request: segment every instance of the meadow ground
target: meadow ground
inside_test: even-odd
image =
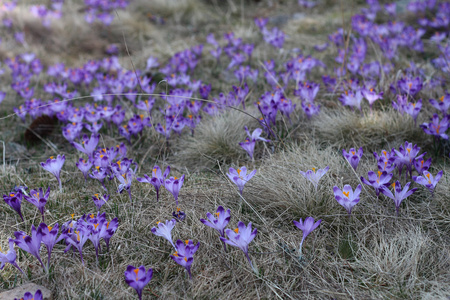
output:
[[[36,257],[16,245],[16,262],[24,274],[8,262],[0,274],[0,292],[31,281],[49,288],[55,299],[137,299],[136,292],[126,284],[124,274],[128,265],[153,268],[153,277],[143,290],[143,299],[446,299],[450,298],[450,186],[449,145],[445,135],[448,125],[450,67],[449,22],[450,2],[440,1],[396,1],[393,15],[384,1],[317,1],[317,5],[308,8],[309,1],[233,0],[132,0],[125,9],[91,8],[85,1],[67,0],[63,1],[33,1],[32,5],[47,5],[48,12],[38,17],[28,2],[13,7],[4,1],[0,15],[2,22],[0,52],[1,65],[0,90],[6,94],[0,105],[0,137],[3,151],[0,184],[5,200],[15,186],[25,186],[30,190],[50,187],[51,191],[44,210],[46,226],[68,223],[98,212],[91,197],[95,194],[110,194],[109,200],[98,210],[109,220],[118,218],[118,226],[107,249],[103,240],[97,262],[94,244],[88,240],[82,249],[84,265],[77,251],[66,251],[64,240],[54,246],[48,270],[44,270]],[[201,243],[191,266],[192,277],[170,257],[176,251],[167,240],[151,232],[159,221],[171,220],[177,208],[172,193],[161,187],[158,203],[154,186],[135,180],[153,172],[154,164],[164,170],[170,165],[170,176],[185,177],[178,199],[184,218],[176,223],[171,238]],[[124,172],[115,158],[98,168],[112,176],[102,184],[88,175],[86,180],[76,165],[81,157],[88,161],[88,156],[76,150],[68,140],[78,141],[95,124],[86,117],[91,112],[104,125],[99,131],[99,150],[124,144],[127,158],[136,163]],[[236,229],[239,220],[257,229],[257,235],[247,248],[252,267],[241,249],[227,245],[226,253],[217,231],[199,222],[220,206],[232,211],[228,229]],[[0,206],[0,243],[2,254],[8,250],[8,241],[18,230],[30,234],[30,228],[43,222],[38,208],[22,198],[21,211],[24,220],[4,201]],[[394,169],[391,182],[410,183],[415,192],[401,202],[397,216],[394,201],[361,180],[385,162]],[[361,186],[360,200],[349,214],[336,200],[333,187]],[[56,178],[39,165],[50,157],[65,154],[65,161],[61,171],[62,190]],[[227,173],[244,166],[257,172],[245,185],[242,195]],[[442,170],[442,176],[432,192],[412,178],[427,177],[419,165],[432,158],[428,171],[435,176]],[[311,217],[322,222],[304,241],[300,256],[299,246],[303,233],[292,222]],[[252,159],[239,143],[253,142],[244,129],[246,125],[252,133],[258,127],[269,142],[257,140]],[[364,152],[355,171],[343,156],[342,151],[362,147]],[[300,172],[328,167],[316,188]],[[25,133],[35,119],[52,128],[49,132],[37,126],[39,137]],[[89,24],[85,19],[92,10],[111,12]],[[425,130],[418,125],[429,122],[435,113],[442,122]],[[155,105],[147,111],[135,106],[147,99]],[[92,175],[103,152],[92,154]],[[45,266],[48,258],[44,244],[39,251]],[[368,98],[384,93],[370,108]],[[413,120],[414,109],[421,98],[422,108]],[[129,176],[132,186],[118,194]],[[143,88],[136,78],[152,78]],[[219,48],[223,51],[217,60],[210,52]],[[76,234],[65,231],[66,237],[76,243]],[[159,66],[149,66],[149,56],[157,59]],[[133,136],[133,122],[142,125]],[[211,90],[204,96],[200,91],[209,85]],[[321,85],[316,95],[312,92],[316,83]],[[421,149],[414,153],[407,142]],[[96,87],[105,88],[91,97]],[[428,99],[438,99],[436,108]],[[328,42],[325,50],[315,47]],[[217,44],[207,36],[213,33]],[[89,71],[90,61],[97,69]],[[111,16],[110,25],[102,23]],[[113,115],[123,118],[115,123]],[[380,154],[378,162],[372,152]]]

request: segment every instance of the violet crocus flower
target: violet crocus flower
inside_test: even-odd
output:
[[[24,231],[18,231],[14,232],[15,238],[14,242],[18,247],[36,257],[41,264],[45,271],[46,268],[41,260],[39,251],[41,246],[42,237],[42,233],[40,229],[36,229],[33,224],[31,227],[31,236],[28,236]]]
[[[405,147],[404,148],[402,144],[399,148],[399,150],[394,149],[396,155],[395,159],[395,163],[397,164],[399,170],[399,174],[401,177],[401,173],[404,165],[405,166],[406,166],[411,176],[413,160],[415,159],[421,149],[415,145],[414,146],[406,141],[405,143]]]
[[[44,194],[43,188],[39,188],[39,190],[31,190],[29,196],[26,195],[24,196],[27,201],[34,205],[38,208],[40,212],[42,217],[42,221],[45,222],[44,217],[44,211],[46,203],[47,203],[50,192],[50,188],[49,186],[47,190]]]
[[[248,136],[248,138],[243,142],[238,144],[245,150],[246,150],[252,160],[253,156],[255,144],[257,140],[260,140],[264,142],[270,142],[270,140],[265,139],[259,136],[263,133],[261,128],[256,128],[251,135],[246,125],[244,128]]]
[[[169,220],[171,221],[166,220],[165,223],[159,222],[157,222],[157,228],[153,227],[151,230],[155,235],[163,237],[168,240],[175,249],[176,249],[175,245],[173,243],[172,239],[171,232],[174,227],[176,223],[176,219]]]
[[[312,170],[307,170],[306,172],[300,171],[300,173],[314,185],[316,191],[317,193],[317,189],[319,181],[325,174],[329,169],[329,166],[327,166],[327,167],[323,169],[318,169],[317,172],[315,168],[312,168]]]
[[[312,217],[306,217],[304,221],[300,218],[299,222],[298,222],[294,220],[293,222],[303,233],[302,239],[299,246],[299,253],[300,257],[302,253],[302,246],[304,241],[309,234],[319,226],[322,220],[323,219],[320,219],[316,222],[314,222],[314,218]]]
[[[125,282],[131,287],[135,289],[137,293],[140,300],[142,299],[142,292],[144,288],[149,282],[152,278],[153,272],[154,271],[150,268],[146,271],[144,266],[142,264],[138,269],[131,265],[128,265],[127,269],[124,273],[125,277]]]
[[[59,183],[59,187],[61,192],[62,190],[62,185],[61,181],[60,176],[61,169],[65,161],[65,155],[58,155],[56,159],[52,156],[45,162],[46,163],[42,162],[39,164],[46,170],[54,175],[57,179]]]
[[[5,253],[3,253],[3,251],[0,246],[0,261],[1,265],[0,266],[0,270],[4,270],[3,269],[6,263],[9,263],[15,267],[23,274],[25,274],[24,273],[20,267],[19,267],[15,261],[17,256],[15,251],[14,248],[14,240],[10,238],[9,241],[9,251]]]
[[[51,252],[55,244],[60,241],[64,237],[61,237],[57,239],[57,237],[59,230],[59,226],[57,222],[53,227],[51,227],[44,223],[41,223],[39,226],[38,231],[39,229],[42,235],[42,239],[41,242],[46,246],[48,254],[47,269],[51,268],[50,267]]]
[[[78,223],[76,228],[65,240],[68,245],[64,251],[65,252],[67,252],[73,245],[79,252],[82,264],[84,265],[83,257],[82,253],[82,249],[87,240],[89,239],[90,231],[85,224],[81,223],[79,225]]]
[[[89,139],[87,135],[83,135],[81,144],[74,142],[71,143],[77,150],[88,155],[90,157],[92,157],[95,151],[99,141],[100,135],[98,134],[92,134],[90,138]]]
[[[164,183],[165,188],[174,196],[176,203],[177,208],[178,206],[178,195],[181,188],[184,182],[185,175],[183,175],[179,178],[175,177],[169,177],[171,178],[165,180]]]
[[[410,102],[409,102],[403,107],[404,111],[412,117],[414,121],[415,126],[417,118],[422,106],[422,99],[419,99],[416,103]]]
[[[344,158],[348,161],[352,168],[356,171],[358,165],[361,158],[363,154],[363,149],[361,146],[357,152],[356,152],[355,148],[351,148],[348,153],[344,148],[343,150],[343,154]]]
[[[376,93],[376,91],[372,88],[368,89],[364,87],[362,90],[362,94],[364,97],[364,98],[368,100],[370,107],[371,111],[372,110],[372,106],[375,101],[379,99],[382,99],[383,93],[384,92]]]
[[[100,211],[101,207],[109,200],[110,195],[105,194],[102,196],[98,194],[94,194],[94,196],[92,196],[92,198],[96,207],[97,207],[97,211]]]
[[[435,187],[441,178],[443,173],[442,169],[435,177],[429,172],[424,170],[423,175],[425,176],[414,176],[412,177],[415,182],[428,188],[428,189],[433,195]]]
[[[396,208],[396,215],[398,216],[399,212],[399,208],[402,201],[412,194],[418,189],[414,188],[408,191],[409,187],[411,183],[409,182],[404,186],[403,191],[399,181],[397,181],[391,185],[394,187],[394,194],[387,188],[383,188],[381,191],[382,193],[393,200],[395,204]]]
[[[238,228],[234,230],[226,229],[225,231],[228,238],[220,237],[223,242],[228,244],[234,247],[240,248],[244,253],[251,267],[253,267],[251,260],[248,254],[248,246],[251,241],[256,237],[257,231],[256,227],[252,232],[252,222],[249,222],[247,226],[241,220],[238,224]]]
[[[207,216],[208,220],[202,219],[200,219],[201,222],[207,226],[216,229],[219,233],[221,237],[225,237],[225,228],[229,222],[231,217],[229,208],[226,212],[222,206],[218,206],[216,214],[217,218],[217,220],[211,213],[207,212]],[[226,246],[224,242],[224,248],[226,252]]]
[[[159,191],[162,184],[164,186],[165,179],[166,179],[170,172],[170,166],[167,167],[163,175],[160,168],[158,165],[155,165],[152,170],[152,175],[151,179],[147,174],[144,174],[144,178],[140,177],[137,178],[137,181],[144,183],[150,183],[155,187],[157,198],[157,203],[159,200]]]
[[[424,171],[428,171],[432,161],[432,159],[430,158],[426,161],[424,161],[423,157],[425,153],[424,153],[414,159],[413,163],[416,170],[420,175],[422,175]]]
[[[344,190],[339,189],[336,185],[333,189],[334,195],[339,204],[340,204],[347,210],[349,217],[351,216],[351,212],[353,208],[360,200],[359,196],[362,188],[359,184],[354,191],[350,185],[345,185],[343,189]]]
[[[87,180],[87,176],[90,170],[93,165],[90,160],[87,160],[87,161],[82,158],[80,158],[76,165],[81,172],[82,172],[85,179],[85,183]]]
[[[388,174],[385,170],[384,172],[378,171],[378,175],[374,172],[369,170],[368,175],[368,180],[363,177],[360,178],[363,183],[371,186],[374,187],[377,197],[378,197],[380,193],[383,188],[389,186],[389,182],[392,178],[394,174]]]
[[[429,101],[433,106],[434,107],[440,111],[444,116],[447,115],[447,112],[450,107],[450,94],[448,93],[447,92],[445,96],[441,96],[438,101],[434,99],[430,99]]]
[[[442,118],[442,120],[439,120],[439,116],[435,113],[432,118],[430,123],[424,123],[420,126],[424,131],[426,133],[430,135],[434,135],[435,137],[444,139],[448,140],[448,135],[445,133],[449,127],[450,116],[448,115]]]
[[[106,230],[106,223],[107,223],[105,218],[95,218],[92,223],[92,224],[88,226],[88,228],[90,232],[88,238],[93,244],[95,249],[96,255],[96,260],[98,264],[98,251],[100,243],[100,240],[104,234]]]
[[[193,256],[194,254],[198,249],[200,245],[200,241],[195,245],[194,245],[192,240],[186,240],[186,243],[180,240],[177,240],[176,245],[176,251],[174,254],[170,256],[174,261],[185,268],[189,275],[189,278],[192,279],[192,277],[190,269],[193,262]]]
[[[110,240],[116,231],[118,227],[118,218],[115,218],[110,221],[106,223],[106,230],[103,234],[102,237],[104,240],[106,244],[107,248],[108,251],[109,249],[109,244]]]
[[[256,171],[256,169],[251,172],[251,173],[247,174],[247,169],[244,165],[243,167],[239,168],[236,170],[233,168],[229,168],[229,173],[227,173],[227,175],[231,181],[235,183],[237,186],[241,195],[245,184],[255,175]]]
[[[41,290],[38,289],[35,293],[34,295],[30,292],[26,292],[23,297],[19,298],[21,299],[16,298],[13,300],[43,300],[43,295],[41,291]]]
[[[21,211],[21,204],[23,196],[23,195],[20,191],[16,193],[13,192],[7,195],[3,195],[3,198],[6,203],[18,213],[22,220],[23,222],[24,220]]]
[[[339,99],[344,106],[348,106],[352,107],[352,110],[355,107],[359,109],[361,112],[361,102],[363,98],[362,94],[360,90],[358,90],[354,92],[352,91],[345,91],[345,93],[341,95]]]

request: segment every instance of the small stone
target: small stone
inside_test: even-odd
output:
[[[23,297],[26,292],[30,292],[34,295],[35,294],[37,290],[42,290],[41,291],[43,295],[43,300],[52,300],[52,294],[50,290],[42,286],[40,286],[34,283],[27,283],[25,284],[10,290],[0,293],[0,299],[15,299],[15,298],[19,299]]]

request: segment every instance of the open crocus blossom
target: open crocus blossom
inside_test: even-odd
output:
[[[382,189],[390,184],[389,182],[392,178],[394,174],[388,174],[385,170],[384,172],[378,171],[378,175],[374,172],[369,170],[368,175],[368,180],[363,177],[360,178],[363,183],[371,186],[374,187],[377,197],[378,197]]]
[[[251,172],[251,173],[247,174],[247,170],[245,166],[242,167],[237,169],[237,170],[233,168],[229,168],[229,173],[227,173],[227,175],[231,181],[233,181],[237,186],[241,195],[245,184],[255,175],[256,171],[256,169]]]
[[[163,175],[160,168],[158,165],[155,165],[152,170],[152,175],[151,179],[147,174],[144,174],[144,178],[138,176],[137,181],[144,183],[150,183],[155,187],[157,198],[157,203],[159,200],[159,190],[162,184],[164,186],[165,179],[166,179],[170,172],[170,166],[167,167]]]
[[[19,299],[17,298],[13,299],[16,300],[43,300],[43,295],[41,291],[41,290],[38,289],[35,293],[34,295],[30,292],[26,292],[23,297]]]
[[[176,203],[177,208],[178,206],[178,195],[181,188],[184,182],[185,175],[182,175],[181,178],[174,177],[170,177],[170,178],[165,180],[165,184],[164,185],[167,190],[174,196]]]
[[[9,263],[15,267],[22,273],[24,274],[24,273],[15,261],[17,256],[15,251],[14,248],[14,241],[13,239],[9,239],[9,251],[5,253],[3,253],[3,248],[2,250],[0,246],[0,261],[1,265],[0,266],[0,270],[4,270],[3,269],[6,263]]]
[[[174,246],[172,239],[171,232],[171,231],[174,227],[176,223],[176,219],[169,220],[171,221],[166,220],[165,223],[159,222],[157,222],[157,227],[153,227],[151,230],[155,235],[163,237],[167,239],[176,250],[175,244]]]
[[[363,154],[363,150],[361,146],[357,152],[355,149],[356,148],[351,148],[348,153],[344,148],[343,150],[343,154],[344,158],[348,161],[354,170],[356,171],[358,165],[361,158]]]
[[[361,185],[358,185],[355,190],[356,191],[353,191],[351,186],[349,185],[345,185],[342,191],[341,189],[340,189],[336,186],[334,186],[333,190],[335,197],[339,204],[340,204],[347,210],[349,217],[351,216],[351,212],[353,208],[360,200],[359,196],[362,188]]]
[[[220,237],[222,241],[232,246],[240,248],[244,253],[249,262],[251,267],[254,268],[248,254],[248,246],[251,241],[256,237],[257,231],[256,227],[252,232],[252,224],[250,221],[247,226],[241,220],[238,224],[238,228],[234,230],[226,229],[225,231],[228,238]]]
[[[39,188],[39,190],[31,190],[29,196],[26,195],[24,196],[27,201],[34,205],[38,208],[40,212],[42,217],[42,221],[45,222],[44,217],[44,211],[46,203],[47,203],[50,192],[50,188],[49,186],[47,190],[44,194],[43,188]]]
[[[367,89],[365,86],[362,90],[362,94],[364,98],[368,100],[370,108],[371,111],[372,109],[373,104],[376,100],[381,99],[382,99],[383,95],[383,92],[377,93],[375,92],[373,88]]]
[[[99,141],[100,135],[98,134],[92,134],[90,138],[86,135],[85,134],[82,138],[82,142],[81,144],[74,142],[71,143],[77,150],[88,155],[90,157],[92,157],[95,151]]]
[[[40,163],[43,168],[54,175],[57,179],[59,183],[59,186],[61,192],[62,190],[62,185],[60,177],[60,173],[63,165],[65,161],[65,155],[58,155],[56,159],[52,156],[45,162]]]
[[[314,186],[316,191],[317,191],[318,183],[319,181],[325,174],[329,169],[329,166],[327,166],[327,167],[323,169],[318,169],[317,172],[315,168],[312,168],[312,170],[307,170],[306,172],[300,171],[301,174],[307,179],[312,182]]]
[[[97,211],[100,211],[100,209],[109,199],[110,195],[106,194],[103,195],[103,196],[98,194],[94,194],[94,196],[92,196],[92,198],[97,209]]]
[[[314,222],[314,218],[312,217],[306,217],[304,223],[301,217],[298,223],[295,219],[293,222],[303,233],[303,236],[299,246],[299,253],[301,256],[302,250],[302,246],[304,241],[309,234],[319,226],[322,220],[321,219],[316,222]]]
[[[40,255],[40,250],[42,238],[42,233],[40,229],[36,229],[33,224],[31,227],[31,236],[28,236],[24,231],[18,231],[14,232],[15,238],[14,242],[18,247],[36,257],[41,264],[45,271],[46,268],[42,262]]]
[[[424,131],[427,134],[436,136],[437,138],[441,138],[447,140],[448,140],[448,135],[444,132],[446,132],[450,125],[450,116],[446,116],[441,119],[443,120],[439,120],[439,116],[435,113],[432,118],[430,123],[424,123],[420,126]]]
[[[225,228],[229,222],[231,216],[230,214],[230,210],[229,208],[226,212],[222,206],[218,206],[216,214],[217,220],[211,213],[207,212],[207,216],[208,220],[202,219],[200,219],[201,222],[207,226],[216,229],[219,233],[221,237],[226,237],[224,236],[225,232]],[[226,252],[226,246],[224,242],[224,248]]]
[[[443,173],[442,169],[434,178],[430,172],[426,171],[422,171],[424,176],[413,176],[413,180],[419,184],[420,184],[428,188],[429,191],[433,194],[435,188],[437,184],[441,178]]]
[[[417,189],[418,188],[414,188],[408,191],[410,185],[410,181],[404,186],[403,191],[399,181],[397,181],[391,185],[394,187],[394,194],[387,188],[383,188],[381,191],[382,193],[393,200],[395,204],[396,208],[396,213],[398,217],[399,212],[399,208],[402,201],[409,196],[414,193]]]
[[[174,261],[185,268],[189,275],[189,278],[192,279],[190,268],[193,262],[193,256],[194,254],[198,249],[200,245],[200,241],[195,245],[194,245],[192,240],[186,240],[185,243],[181,240],[177,240],[176,245],[176,251],[174,254],[170,256]]]
[[[18,213],[22,220],[23,222],[24,220],[21,211],[21,204],[23,196],[23,195],[20,191],[18,192],[11,192],[11,193],[7,195],[3,195],[3,198],[5,202],[6,203]]]
[[[50,262],[51,254],[53,248],[56,243],[60,241],[60,240],[64,238],[60,236],[60,237],[61,238],[57,239],[59,228],[59,226],[57,222],[53,227],[49,226],[48,226],[44,223],[39,224],[39,229],[42,234],[42,243],[46,246],[48,254],[47,268],[51,267],[50,266]]]
[[[142,292],[144,288],[149,282],[152,278],[153,272],[154,271],[150,268],[146,271],[144,266],[142,264],[138,269],[131,265],[128,265],[127,269],[124,273],[125,277],[125,282],[131,287],[135,289],[137,293],[140,300],[142,299]]]

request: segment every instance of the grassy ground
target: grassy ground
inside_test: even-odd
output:
[[[450,239],[450,171],[448,155],[436,154],[432,138],[424,133],[407,115],[402,116],[390,107],[395,95],[389,93],[389,83],[399,76],[397,71],[384,80],[385,99],[377,102],[372,114],[365,105],[362,114],[343,108],[338,100],[339,94],[326,92],[322,87],[316,100],[323,106],[320,115],[308,120],[300,108],[300,103],[291,90],[285,92],[299,105],[292,117],[292,125],[286,120],[279,120],[279,139],[267,146],[257,142],[254,161],[237,145],[246,138],[243,127],[258,128],[259,111],[252,105],[269,87],[263,79],[252,86],[246,112],[231,110],[217,117],[204,117],[193,137],[187,131],[170,139],[170,146],[153,128],[146,128],[140,137],[132,139],[127,155],[139,164],[138,176],[151,173],[154,164],[172,167],[171,176],[187,175],[179,199],[181,208],[186,214],[186,219],[176,225],[172,233],[173,238],[201,242],[192,267],[193,279],[168,256],[174,252],[167,241],[151,232],[157,221],[170,220],[176,207],[171,194],[163,188],[158,203],[152,185],[134,182],[131,188],[133,203],[126,193],[116,194],[117,180],[106,183],[112,198],[102,209],[110,219],[118,217],[120,226],[112,239],[109,252],[103,251],[96,265],[94,248],[89,241],[84,248],[85,266],[81,265],[78,255],[63,252],[65,246],[61,243],[54,248],[49,274],[44,273],[34,257],[17,248],[19,266],[26,272],[24,277],[8,264],[0,274],[0,291],[31,281],[52,289],[54,299],[131,299],[137,295],[125,283],[123,274],[128,264],[153,268],[153,278],[144,291],[144,299],[446,299],[450,294]],[[250,65],[263,73],[262,62],[273,58],[279,67],[294,54],[289,49],[298,48],[306,55],[312,54],[327,64],[332,64],[337,51],[331,48],[321,53],[314,52],[313,46],[327,41],[327,36],[343,25],[349,26],[350,17],[359,10],[363,1],[323,1],[315,8],[305,11],[294,1],[268,1],[134,0],[125,11],[119,11],[111,26],[87,25],[79,11],[82,1],[66,1],[64,17],[47,29],[21,5],[11,14],[15,25],[25,32],[27,44],[19,47],[4,27],[0,55],[1,60],[26,52],[36,53],[45,67],[61,61],[69,67],[80,67],[90,59],[102,59],[106,46],[113,44],[119,45],[121,65],[126,69],[144,69],[146,60],[151,54],[164,63],[177,52],[205,41],[208,33],[215,33],[217,39],[229,30],[248,43],[255,43],[255,49]],[[5,195],[16,185],[27,185],[30,189],[51,186],[50,199],[46,207],[46,221],[50,224],[61,223],[96,211],[91,196],[103,191],[97,181],[85,180],[74,164],[80,159],[74,148],[62,137],[60,125],[40,143],[27,146],[23,135],[31,120],[24,124],[12,113],[20,99],[11,88],[7,72],[0,82],[1,89],[8,97],[1,103],[0,138],[4,142],[5,162],[0,168],[0,186]],[[406,141],[416,144],[433,159],[431,173],[444,172],[433,196],[422,186],[400,206],[400,216],[396,217],[394,202],[383,195],[377,198],[372,188],[362,184],[359,179],[377,166],[371,152],[400,147]],[[216,232],[198,221],[220,205],[231,210],[231,230],[240,221],[252,223],[259,233],[249,247],[249,254],[256,269],[252,270],[241,250],[229,246],[226,254]],[[217,64],[207,51],[192,76],[212,85],[211,95],[230,92],[236,81],[224,62]],[[31,224],[39,225],[41,218],[37,208],[23,201],[24,223],[6,204],[0,205],[0,246],[7,250],[7,241],[17,229],[29,232]],[[278,26],[289,36],[281,52],[265,44],[252,19],[256,17],[269,17],[269,26]],[[351,219],[333,197],[333,187],[350,184],[353,188],[361,183],[363,187],[360,203],[354,208]],[[59,191],[56,179],[40,167],[39,163],[58,153],[67,156],[62,172],[63,190]],[[258,173],[246,184],[242,197],[226,175],[229,167],[244,166]],[[310,216],[324,221],[305,241],[301,261],[297,251],[302,234],[291,222]],[[330,166],[317,191],[298,171]],[[356,173],[342,156],[342,149],[364,147],[364,154]],[[420,92],[425,104],[417,123],[427,122],[434,111],[427,101],[444,92],[438,89]],[[111,147],[126,141],[116,131],[101,130],[100,146]],[[36,97],[48,98],[41,88],[51,79],[44,73],[33,83]],[[330,69],[315,70],[308,79],[318,82]],[[425,68],[433,70],[427,58],[412,57]],[[149,20],[149,13],[165,20],[163,24]],[[410,58],[401,56],[398,63],[405,68]],[[167,87],[162,81],[155,92],[164,92]],[[77,107],[91,100],[72,100]],[[136,111],[129,107],[126,120]],[[155,114],[154,122],[162,121],[162,116]]]

